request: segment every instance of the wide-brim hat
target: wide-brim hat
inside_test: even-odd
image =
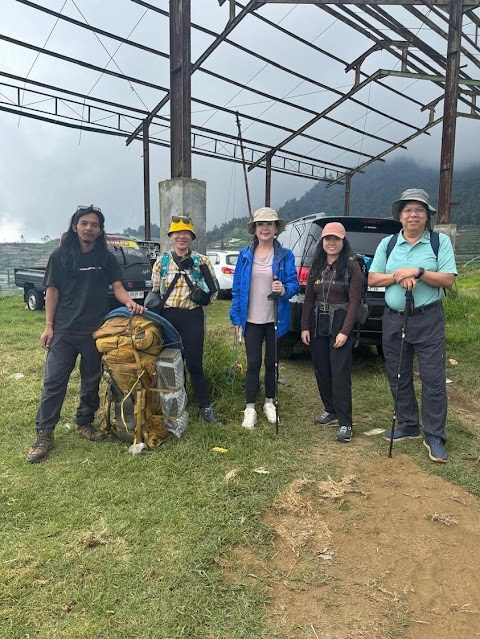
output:
[[[192,235],[194,240],[196,239],[196,235],[194,231],[193,222],[189,216],[183,216],[173,216],[172,217],[167,235],[170,237],[171,233],[175,232],[184,231],[189,231]]]
[[[286,225],[286,221],[278,217],[277,212],[273,209],[269,207],[263,207],[255,211],[252,221],[248,222],[247,227],[249,233],[253,235],[255,234],[255,226],[257,222],[267,222],[272,221],[277,223],[277,234],[279,234],[284,230]]]
[[[394,201],[392,205],[392,216],[396,221],[400,221],[400,213],[404,203],[407,201],[418,201],[425,204],[427,207],[429,218],[437,213],[436,209],[430,204],[429,195],[423,189],[415,188],[411,188],[403,192],[398,200]]]

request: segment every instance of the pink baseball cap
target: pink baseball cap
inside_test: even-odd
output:
[[[337,237],[341,239],[344,239],[346,235],[346,231],[344,227],[341,223],[337,222],[330,222],[332,223],[327,223],[323,229],[321,237],[326,237],[324,236],[332,235]]]

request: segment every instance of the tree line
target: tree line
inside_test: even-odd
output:
[[[422,166],[409,160],[398,160],[394,162],[375,163],[363,174],[355,174],[351,181],[350,215],[357,216],[390,217],[391,213],[391,204],[405,189],[415,187],[424,188],[430,195],[432,203],[436,207],[439,187],[439,173],[437,169]],[[324,182],[318,182],[301,197],[289,199],[278,210],[279,216],[289,221],[306,215],[323,212],[327,215],[343,215],[345,190],[344,185],[335,185],[328,188]],[[457,170],[454,175],[451,215],[451,222],[460,226],[471,225],[480,227],[480,167],[476,165],[462,170]],[[235,217],[219,226],[216,225],[205,234],[208,243],[226,241],[232,237],[244,239],[248,238],[246,230],[248,216]],[[143,224],[137,229],[126,228],[123,232],[140,238],[144,237],[145,228]],[[160,228],[155,224],[151,224],[151,238],[160,238]]]

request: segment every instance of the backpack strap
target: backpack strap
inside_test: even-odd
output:
[[[395,246],[398,238],[399,233],[395,233],[397,234],[392,235],[387,245],[386,250],[386,259],[388,262],[389,257]]]
[[[345,270],[344,277],[344,285],[347,302],[349,301],[349,286],[352,273],[353,269],[353,264],[356,260],[355,256],[350,256],[348,260],[347,269]]]
[[[162,256],[161,267],[161,284],[160,288],[161,296],[160,295],[161,302],[160,309],[162,308],[173,290],[180,276],[180,273],[176,273],[173,278],[167,289],[165,291],[165,283],[167,275],[170,256],[169,252],[165,252]]]
[[[165,251],[162,255],[161,266],[161,270],[160,274],[162,279],[166,279],[168,269],[169,259],[169,253]]]
[[[440,235],[438,232],[432,231],[430,233],[430,241],[432,249],[434,252],[437,259],[438,261],[438,257],[440,245]]]

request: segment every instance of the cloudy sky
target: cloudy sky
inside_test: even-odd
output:
[[[0,241],[37,240],[46,235],[58,238],[78,204],[99,204],[107,216],[108,231],[118,231],[143,224],[143,177],[141,141],[127,147],[123,138],[65,128],[0,111]],[[339,97],[321,86],[326,84],[346,93],[353,84],[353,73],[345,73],[343,61],[351,62],[369,48],[373,42],[314,6],[279,5],[262,7],[257,13],[334,55],[333,61],[311,47],[297,42],[254,16],[248,16],[233,33],[230,39],[313,80],[303,81],[223,43],[203,67],[240,82],[243,89],[197,71],[192,78],[192,96],[295,129],[312,118],[308,110],[319,111]],[[346,103],[329,115],[335,120],[353,125],[358,131],[345,130],[335,122],[323,120],[307,131],[318,140],[297,137],[287,148],[332,164],[353,167],[387,148],[385,142],[365,138],[364,131],[394,142],[408,136],[413,130],[374,112],[367,107],[374,106],[421,128],[428,122],[428,114],[420,112],[419,106],[373,83],[356,94],[362,105]],[[168,61],[158,55],[147,53],[94,34],[38,11],[15,0],[0,0],[0,34],[165,87],[169,84]],[[0,71],[140,109],[152,109],[165,94],[160,90],[127,82],[0,40]],[[37,0],[38,4],[168,54],[168,19],[129,0]],[[247,212],[241,165],[193,155],[192,177],[207,181],[207,229]],[[390,162],[405,156],[433,167],[439,167],[441,126],[385,158]],[[463,167],[476,160],[480,134],[479,120],[459,118],[457,128],[456,166]],[[193,22],[219,33],[228,19],[228,3],[220,8],[217,0],[191,0]],[[158,222],[158,182],[170,178],[169,149],[151,145],[152,222]],[[299,197],[315,183],[308,179],[276,174],[272,183],[272,206],[279,207],[290,197]],[[235,116],[192,103],[192,123],[236,135]],[[442,93],[433,83],[390,77],[383,83],[426,104]],[[242,118],[244,138],[274,145],[289,134]],[[398,19],[438,50],[445,54],[446,42],[401,8],[396,9]],[[399,61],[386,52],[378,52],[368,58],[361,70],[371,74],[379,68],[399,69]],[[260,167],[248,174],[253,208],[263,205],[265,173]],[[196,60],[210,43],[213,37],[192,29],[192,60]],[[0,75],[0,103],[11,104],[13,85],[23,88],[24,84]],[[299,106],[298,110],[269,100],[250,89],[271,93]],[[47,106],[40,96],[21,94],[23,105],[38,101],[37,109]],[[157,125],[151,133],[168,141],[169,130]],[[469,75],[479,78],[479,69],[464,59]],[[149,0],[157,8],[168,10],[169,0]],[[385,37],[400,38],[378,23]],[[464,29],[475,37],[467,16]],[[350,148],[344,152],[326,142]],[[169,116],[168,105],[161,114]],[[446,25],[432,15],[440,26]]]

